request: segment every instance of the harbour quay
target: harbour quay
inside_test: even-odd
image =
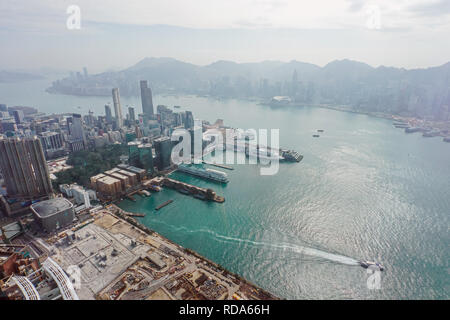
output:
[[[225,198],[217,195],[215,191],[211,189],[207,189],[192,185],[176,180],[168,178],[161,179],[161,184],[165,187],[173,189],[183,194],[192,195],[196,198],[207,201],[212,201],[222,203],[225,201]]]

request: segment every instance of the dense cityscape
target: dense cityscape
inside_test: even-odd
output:
[[[450,152],[450,45],[450,4],[449,0],[377,1],[348,0],[303,2],[296,0],[185,1],[177,0],[94,1],[4,0],[0,2],[0,183],[0,299],[13,307],[37,299],[31,310],[51,304],[42,314],[67,301],[88,300],[88,304],[107,304],[98,308],[102,318],[117,308],[132,316],[140,305],[151,318],[157,313],[168,319],[280,318],[283,311],[291,316],[304,314],[309,303],[315,315],[328,311],[334,316],[345,301],[325,307],[325,300],[368,300],[373,314],[381,300],[449,300]],[[71,308],[75,311],[88,315],[86,308]],[[355,312],[353,302],[345,312]]]
[[[152,231],[134,219],[142,214],[125,212],[112,203],[125,198],[133,200],[137,196],[147,197],[165,187],[196,197],[200,200],[222,202],[226,200],[211,189],[204,189],[168,178],[167,174],[178,167],[170,160],[174,142],[170,138],[170,133],[178,128],[205,131],[209,128],[223,126],[223,121],[218,120],[214,126],[205,121],[196,127],[191,111],[175,112],[167,106],[158,105],[154,113],[151,89],[146,81],[141,81],[142,113],[138,114],[133,107],[128,107],[126,119],[123,118],[119,90],[112,88],[113,106],[105,105],[105,116],[72,114],[50,115],[41,114],[32,108],[0,106],[2,111],[2,137],[0,141],[0,164],[3,188],[0,198],[2,212],[0,255],[0,290],[7,299],[233,299],[275,299],[272,295],[189,250],[185,249]],[[220,179],[227,176],[223,172],[209,169],[195,169],[185,166],[185,171],[211,179]],[[66,275],[74,265],[78,267],[81,278],[77,288]],[[172,201],[157,206],[157,211]]]

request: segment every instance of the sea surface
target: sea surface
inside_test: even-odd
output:
[[[141,220],[145,225],[181,245],[192,249],[280,297],[291,299],[450,299],[449,272],[450,158],[450,144],[442,142],[442,138],[424,138],[419,134],[405,134],[403,130],[394,128],[391,121],[362,115],[312,107],[272,108],[250,101],[220,100],[191,96],[154,96],[154,105],[182,106],[181,110],[192,110],[195,117],[213,122],[218,118],[223,119],[226,125],[246,129],[280,129],[280,145],[297,151],[305,157],[300,163],[281,163],[277,175],[260,176],[261,165],[232,165],[235,170],[218,169],[228,174],[230,182],[224,185],[175,172],[171,177],[199,186],[213,189],[227,200],[223,204],[206,202],[166,189],[147,198],[136,196],[137,202],[126,200],[119,204],[123,209],[147,214]],[[104,105],[112,98],[51,95],[44,92],[50,80],[0,85],[0,104],[33,106],[46,113],[76,112],[84,113],[91,109],[97,115],[104,113]],[[379,277],[358,266],[358,259],[378,260],[387,268]],[[126,105],[133,105],[141,112],[139,97],[122,97],[122,107],[125,113]],[[173,203],[158,211],[153,208],[171,198]],[[319,128],[324,130],[317,139],[312,137]]]

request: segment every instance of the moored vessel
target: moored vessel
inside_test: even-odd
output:
[[[178,167],[178,171],[186,173],[203,178],[223,183],[228,183],[229,181],[227,177],[226,173],[225,173],[221,171],[210,169],[206,169],[192,165],[182,164],[181,163]]]

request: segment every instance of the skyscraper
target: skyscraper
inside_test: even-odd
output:
[[[150,119],[153,114],[154,114],[152,98],[152,92],[150,88],[148,87],[148,83],[145,79],[140,81],[141,95],[143,114],[148,117],[146,119]]]
[[[130,141],[132,142],[128,142],[128,149],[129,155],[128,153],[129,158],[128,160],[130,165],[135,166],[139,166],[139,145],[142,144],[138,141]]]
[[[172,142],[170,138],[168,137],[162,137],[155,140],[154,139],[154,144],[156,155],[158,159],[157,166],[160,171],[168,168],[171,164]]]
[[[133,107],[129,107],[128,109],[129,117],[130,122],[134,125],[136,121],[135,115],[135,111]]]
[[[84,132],[83,124],[82,122],[82,118],[80,114],[72,114],[72,117],[67,118],[68,131],[70,136],[70,140],[73,142],[78,142],[79,144],[81,141],[85,148],[86,146],[86,138]]]
[[[120,101],[120,96],[118,87],[111,90],[113,91],[112,92],[113,100],[115,115],[116,119],[117,129],[120,129],[123,125],[123,119],[121,106]]]
[[[23,123],[24,119],[24,114],[22,110],[13,110],[13,112],[12,113],[15,120],[16,124],[19,124]]]
[[[54,132],[46,131],[48,132],[42,132],[39,136],[44,151],[47,159],[64,154],[64,139],[62,133]]]
[[[0,140],[0,167],[4,177],[7,190],[8,196],[26,199],[30,199],[48,196],[53,192],[51,181],[50,181],[48,169],[40,139],[36,137],[20,139],[14,138]]]
[[[191,111],[186,111],[185,114],[185,129],[189,129],[194,127],[194,120],[193,115]]]
[[[105,108],[106,122],[109,124],[111,124],[113,119],[112,114],[111,107],[108,103],[106,106],[105,104]]]
[[[140,168],[145,169],[147,173],[153,173],[154,169],[153,166],[153,162],[152,145],[149,143],[145,144],[143,144],[138,147],[139,152],[139,156]]]

